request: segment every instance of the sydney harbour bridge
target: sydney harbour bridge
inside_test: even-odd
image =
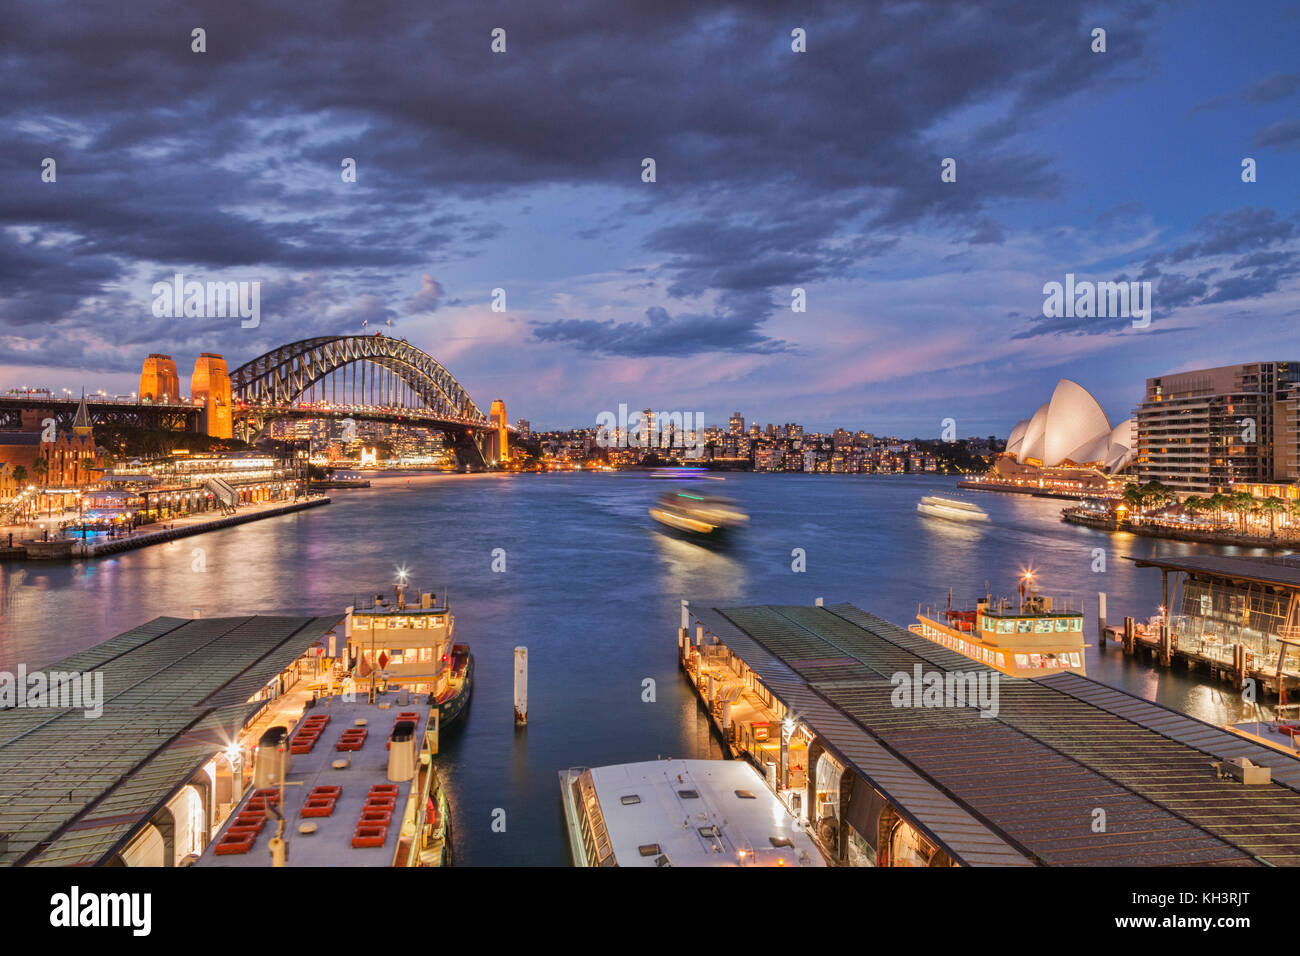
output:
[[[206,352],[197,361],[189,399],[184,399],[171,356],[151,355],[145,363],[140,392],[130,397],[86,396],[85,401],[91,423],[206,433],[251,440],[261,435],[273,420],[303,418],[382,422],[443,431],[460,464],[473,467],[504,458],[512,429],[505,421],[504,405],[494,401],[491,414],[486,416],[452,374],[433,357],[403,339],[375,334],[314,337],[278,347],[226,373],[224,357]],[[34,421],[53,418],[61,429],[70,427],[81,397],[56,398],[48,394],[0,395],[0,429],[30,427]]]

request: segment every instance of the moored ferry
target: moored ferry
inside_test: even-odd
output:
[[[432,696],[440,727],[444,728],[461,716],[468,704],[472,692],[473,660],[468,644],[455,642],[455,620],[445,596],[441,604],[434,592],[421,592],[417,603],[408,603],[403,582],[394,587],[393,601],[386,600],[382,594],[357,602],[347,611],[346,628],[350,673],[358,692],[379,684],[407,689],[414,693]]]
[[[202,867],[231,868],[275,866],[333,867],[401,867],[450,865],[451,853],[448,801],[432,758],[437,751],[437,728],[428,698],[391,690],[374,697],[348,694],[315,699],[292,730],[286,725],[273,726],[263,732],[255,753],[252,786],[245,792],[215,838],[193,864]]]
[[[1083,611],[1057,605],[1052,598],[1041,595],[1034,590],[1032,572],[1026,572],[1020,580],[1019,600],[1011,600],[987,595],[977,601],[975,609],[952,609],[950,594],[947,608],[928,607],[918,610],[918,623],[909,627],[913,632],[1013,677],[1040,677],[1068,671],[1085,676],[1083,624]]]
[[[596,768],[574,768],[560,772],[561,797],[574,864],[580,867],[760,866],[779,867],[822,866],[826,863],[810,836],[751,765],[742,760],[658,760]]]
[[[928,516],[963,521],[988,521],[988,514],[972,503],[956,499],[950,499],[934,496],[924,496],[917,505],[917,511]]]

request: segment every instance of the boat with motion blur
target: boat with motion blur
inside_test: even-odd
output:
[[[917,511],[928,516],[961,521],[988,521],[988,514],[972,503],[956,499],[951,499],[934,496],[924,496],[917,506]]]
[[[748,516],[733,500],[720,496],[702,494],[696,491],[682,490],[660,495],[649,511],[649,515],[661,525],[677,533],[694,538],[716,539],[735,529],[742,527],[748,523]]]

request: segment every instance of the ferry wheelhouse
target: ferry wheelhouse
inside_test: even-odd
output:
[[[1051,598],[1041,595],[1034,589],[1032,571],[1020,578],[1019,600],[985,596],[977,601],[975,609],[952,609],[950,594],[947,608],[930,607],[919,609],[916,623],[910,627],[913,632],[1013,677],[1040,677],[1067,671],[1085,676],[1083,621],[1082,611],[1059,605]]]
[[[434,592],[421,592],[417,603],[407,603],[404,584],[398,583],[391,602],[378,593],[372,599],[356,602],[348,610],[345,624],[351,675],[359,690],[376,685],[405,688],[416,694],[432,695],[441,726],[445,727],[463,713],[472,692],[473,660],[468,644],[455,642],[455,620],[445,596],[441,604]]]

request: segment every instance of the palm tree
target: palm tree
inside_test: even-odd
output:
[[[1229,507],[1239,515],[1239,527],[1242,533],[1246,533],[1246,517],[1255,508],[1255,499],[1249,492],[1239,491],[1232,495],[1229,501]]]
[[[38,480],[38,484],[44,485],[48,476],[49,468],[49,459],[42,455],[37,458],[32,466]]]
[[[1196,495],[1189,495],[1182,503],[1183,511],[1190,517],[1195,518],[1197,514],[1206,509],[1206,500]]]
[[[1216,526],[1221,520],[1222,513],[1227,504],[1227,500],[1226,496],[1218,492],[1214,492],[1206,501],[1206,507],[1214,513]]]
[[[1275,496],[1268,496],[1259,503],[1259,510],[1263,513],[1268,514],[1270,521],[1270,537],[1276,537],[1276,517],[1278,513],[1285,510],[1285,503],[1279,498]]]

